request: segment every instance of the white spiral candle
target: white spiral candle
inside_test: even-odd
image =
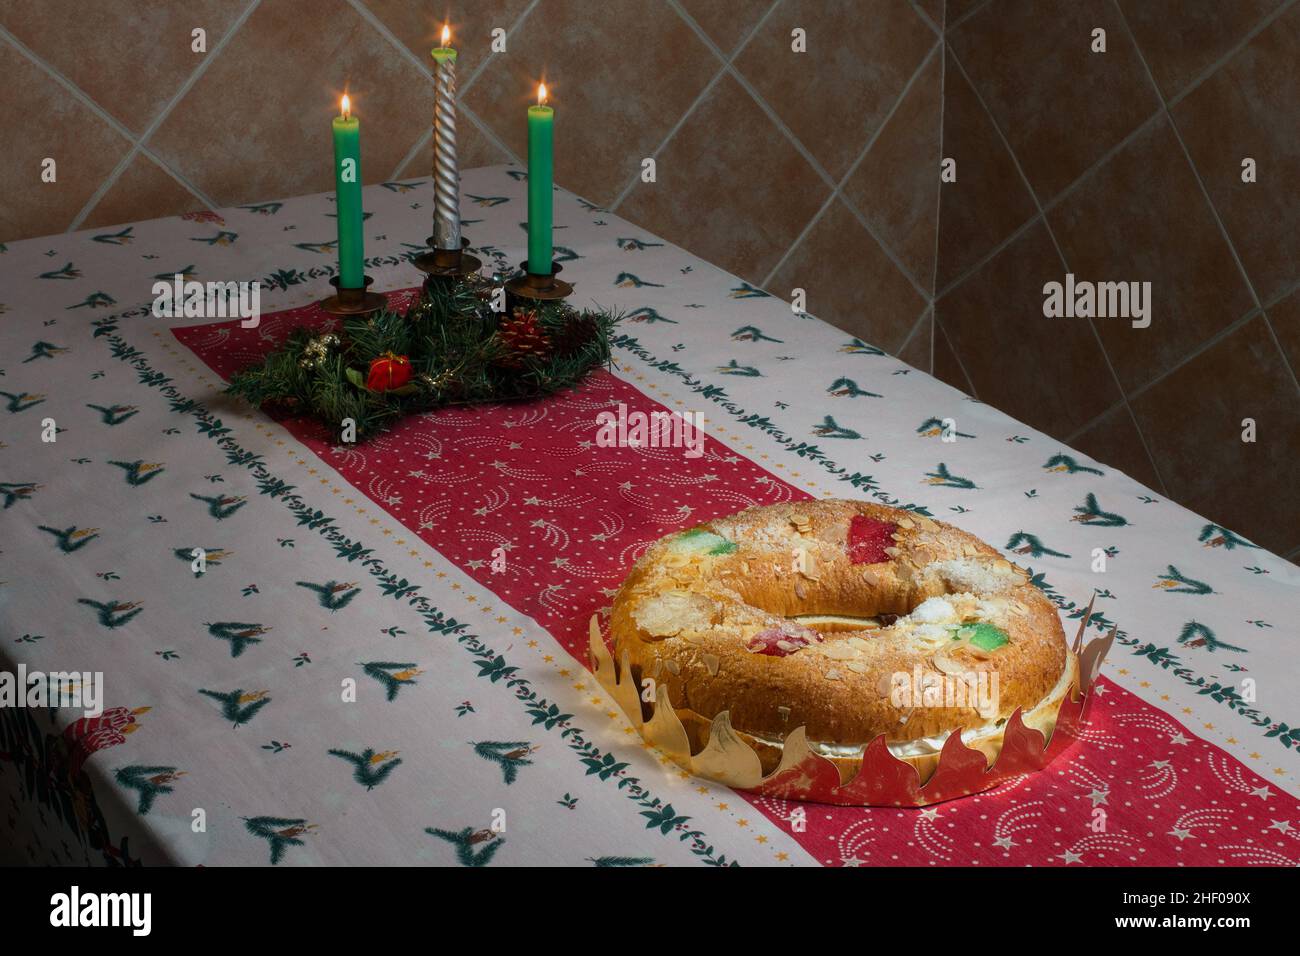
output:
[[[455,75],[456,51],[448,46],[449,30],[445,25],[442,34],[442,46],[432,51],[437,67],[435,78],[435,102],[433,136],[434,219],[433,226],[434,247],[440,250],[461,250],[461,229],[459,209],[459,183],[455,125],[456,119],[456,86]]]

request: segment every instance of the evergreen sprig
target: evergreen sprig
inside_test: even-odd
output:
[[[544,355],[513,355],[499,333],[502,316],[492,310],[483,293],[492,289],[478,281],[424,291],[404,315],[385,310],[371,316],[345,319],[337,333],[341,343],[318,360],[309,347],[321,334],[310,328],[295,328],[284,346],[233,376],[226,391],[257,405],[279,403],[295,414],[312,414],[334,432],[348,419],[355,421],[357,438],[374,436],[404,416],[454,404],[469,404],[537,398],[576,385],[589,371],[610,361],[609,333],[619,317],[606,311],[580,312],[562,304],[548,303],[533,311],[550,345]],[[365,384],[371,362],[390,353],[410,359],[412,380],[399,390],[371,391]]]

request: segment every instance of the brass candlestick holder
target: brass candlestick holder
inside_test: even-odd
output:
[[[556,277],[562,268],[559,262],[552,262],[550,274],[541,274],[530,272],[526,261],[520,264],[521,275],[514,277],[505,283],[507,298],[507,311],[512,313],[517,306],[534,306],[566,299],[573,291],[573,285]]]
[[[333,315],[343,317],[372,315],[386,307],[386,296],[368,290],[373,282],[373,277],[365,274],[362,288],[340,288],[338,277],[332,277],[329,281],[336,291],[334,295],[327,297],[319,303],[321,309]]]
[[[425,289],[431,289],[436,282],[449,286],[479,272],[482,267],[482,260],[465,251],[469,246],[469,239],[461,238],[461,249],[440,249],[435,247],[435,237],[431,236],[425,242],[432,248],[414,259],[413,264],[426,275],[424,282]]]

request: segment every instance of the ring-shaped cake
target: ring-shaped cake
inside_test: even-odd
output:
[[[726,712],[731,728],[758,753],[766,774],[778,765],[785,736],[801,726],[813,751],[836,762],[847,776],[871,741],[883,734],[891,753],[929,775],[948,736],[960,728],[965,744],[995,759],[1007,720],[1018,709],[1025,725],[1050,734],[1062,699],[1077,676],[1079,664],[1067,646],[1056,608],[1024,571],[972,534],[924,515],[866,502],[827,500],[756,507],[658,540],[638,560],[612,602],[610,625],[615,661],[627,661],[638,689],[656,685],[641,700],[654,701],[662,685],[696,752],[705,746],[713,719]],[[643,703],[642,717],[650,718],[652,705]]]

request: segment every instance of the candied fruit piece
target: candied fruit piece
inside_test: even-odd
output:
[[[1005,631],[992,624],[985,622],[979,622],[961,628],[958,635],[967,640],[976,647],[985,651],[993,651],[1007,644],[1009,639]]]
[[[847,540],[847,548],[852,564],[874,564],[889,560],[889,556],[884,550],[894,545],[893,535],[897,528],[896,524],[879,520],[863,515],[854,515],[851,520]]]
[[[747,645],[747,651],[768,656],[785,657],[809,645],[811,642],[808,638],[774,628],[759,633],[751,637]]]

